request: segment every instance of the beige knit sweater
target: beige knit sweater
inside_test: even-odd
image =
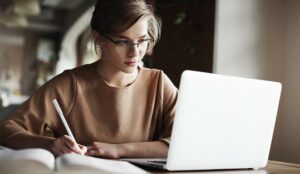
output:
[[[32,141],[31,147],[40,147],[52,138],[43,136],[46,128],[51,128],[56,138],[67,133],[53,105],[52,100],[56,98],[60,105],[72,132],[77,142],[84,145],[88,145],[95,141],[111,143],[116,143],[139,142],[161,140],[167,142],[171,134],[171,130],[174,116],[178,92],[177,88],[173,85],[169,78],[160,70],[141,68],[136,81],[129,86],[120,88],[110,86],[101,79],[97,72],[96,68],[97,62],[76,68],[64,72],[48,82],[42,87],[27,101],[8,119],[0,124],[0,144],[15,148],[20,148],[16,142],[21,139]]]

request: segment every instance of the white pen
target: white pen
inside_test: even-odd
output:
[[[65,128],[69,136],[76,142],[76,141],[67,123],[67,121],[66,121],[63,113],[60,106],[59,105],[56,99],[53,99],[53,103],[57,112],[58,112],[59,116],[60,117]],[[81,151],[81,155],[85,155],[82,153]],[[79,146],[78,148],[80,149]]]
[[[76,141],[69,127],[67,122],[61,109],[56,99],[53,99],[53,103],[55,107],[55,108],[58,113],[65,128],[69,136],[76,142]]]

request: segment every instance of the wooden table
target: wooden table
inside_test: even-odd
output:
[[[44,166],[39,163],[32,161],[23,161],[1,161],[0,166],[0,174],[57,174],[80,174],[78,173],[87,174],[94,174],[105,173],[98,170],[93,169],[84,167],[76,166],[69,168],[56,172],[50,170],[45,166]],[[177,173],[184,174],[188,173],[203,174],[300,174],[300,165],[298,164],[289,163],[274,161],[269,161],[267,167],[263,169],[255,170],[239,170],[217,171],[204,171],[182,172],[170,172],[158,171],[148,170],[149,172],[154,174],[157,173]]]

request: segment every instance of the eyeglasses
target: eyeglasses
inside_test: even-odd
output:
[[[143,39],[135,43],[131,41],[127,40],[114,40],[111,38],[105,35],[104,36],[105,38],[112,42],[116,46],[116,50],[123,53],[124,52],[126,52],[136,45],[139,50],[146,50],[151,40],[152,41],[151,39]]]

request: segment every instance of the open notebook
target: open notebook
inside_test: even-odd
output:
[[[7,161],[10,160],[30,160],[39,162],[43,164],[49,168],[49,169],[54,171],[58,171],[66,167],[75,166],[81,166],[93,168],[105,173],[147,173],[147,172],[129,163],[124,161],[104,159],[87,156],[83,156],[75,154],[65,154],[58,156],[60,157],[55,158],[52,153],[44,149],[36,148],[25,149],[19,150],[14,150],[0,146],[0,162],[3,160]]]

